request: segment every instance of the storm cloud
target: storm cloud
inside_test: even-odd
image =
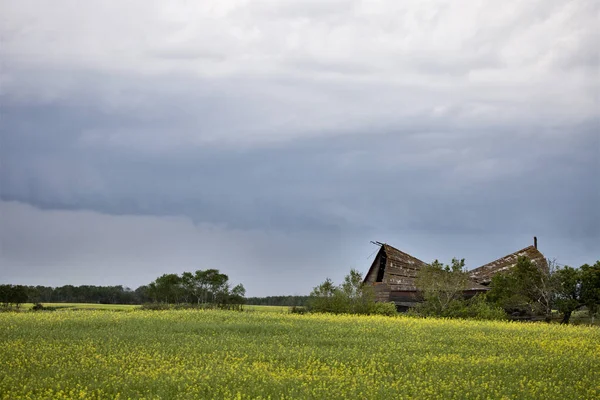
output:
[[[489,2],[300,1],[272,2],[223,1],[198,3],[102,2],[1,2],[0,141],[0,279],[17,283],[64,284],[143,284],[163,273],[217,266],[246,285],[249,295],[302,294],[328,276],[339,279],[351,266],[367,271],[373,240],[385,241],[426,261],[464,256],[470,268],[529,245],[535,234],[545,255],[574,266],[600,258],[600,91],[598,3],[583,1]]]

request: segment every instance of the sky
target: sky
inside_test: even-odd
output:
[[[409,0],[169,1],[0,1],[0,282],[55,286],[67,284],[123,285],[135,288],[165,274],[215,267],[246,287],[248,296],[303,295],[328,277],[339,282],[352,267],[366,273],[377,249],[370,241],[386,242],[426,262],[464,257],[469,270],[532,244],[535,235],[545,256],[573,267],[600,259],[600,3],[594,0],[468,1]]]

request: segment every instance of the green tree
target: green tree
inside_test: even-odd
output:
[[[204,279],[208,287],[210,294],[213,303],[218,303],[223,302],[223,299],[229,294],[229,289],[228,276],[219,272],[219,270],[213,269],[209,269],[204,272]]]
[[[509,271],[495,275],[492,279],[490,292],[487,297],[502,307],[508,312],[514,314],[543,315],[548,322],[551,317],[552,307],[556,292],[557,286],[556,280],[553,276],[556,269],[553,260],[545,263],[535,263],[526,257],[518,257],[516,265]]]
[[[241,306],[241,305],[245,303],[245,295],[246,291],[243,285],[239,284],[234,287],[233,288],[230,293],[229,296],[228,304],[237,305]]]
[[[308,304],[308,308],[315,311],[322,312],[334,312],[334,296],[336,292],[336,287],[333,282],[330,278],[326,278],[324,282],[314,288],[310,294]]]
[[[444,314],[453,301],[458,301],[463,299],[464,293],[468,286],[468,276],[464,268],[465,264],[464,259],[460,259],[453,258],[450,265],[445,265],[437,260],[430,264],[420,269],[415,280],[415,284],[425,303],[424,307],[428,308],[438,315]]]
[[[395,306],[393,303],[376,303],[373,288],[369,285],[364,285],[362,275],[359,271],[352,269],[339,286],[335,286],[332,280],[328,278],[322,283],[313,289],[308,299],[307,304],[309,310],[315,312],[347,313],[356,314],[380,314],[391,315],[396,313]]]
[[[9,306],[11,302],[11,285],[2,284],[4,285],[0,285],[0,304],[4,307],[9,307]]]
[[[595,315],[600,311],[600,260],[593,265],[584,264],[581,268],[581,301],[587,308],[593,323]]]
[[[10,294],[10,302],[16,306],[18,308],[19,308],[21,304],[26,303],[28,300],[27,288],[25,286],[19,285],[14,285],[11,287]]]
[[[559,312],[563,314],[562,324],[568,324],[573,311],[582,306],[582,270],[573,268],[567,266],[556,271],[554,275],[556,284],[555,301],[554,303]]]
[[[164,274],[149,285],[151,291],[157,300],[166,303],[178,303],[182,293],[181,282],[181,278],[176,274]]]

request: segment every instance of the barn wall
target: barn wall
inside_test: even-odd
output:
[[[382,262],[382,256],[384,252],[382,248],[378,253],[373,262],[365,278],[364,282],[373,286],[375,295],[375,300],[379,302],[385,302],[389,301],[390,286],[385,281],[385,274],[384,277],[384,281],[380,282],[376,282],[377,277],[379,270],[380,263]]]

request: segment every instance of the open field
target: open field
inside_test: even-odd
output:
[[[515,398],[591,399],[600,397],[600,330],[596,328],[538,324],[355,316],[301,315],[267,312],[200,311],[195,310],[110,312],[106,311],[67,311],[62,312],[0,313],[0,396],[5,399],[36,398],[155,398],[353,398],[365,399],[438,398],[442,399]]]
[[[101,310],[122,311],[126,311],[141,307],[138,305],[116,304],[106,304],[84,303],[41,303],[45,306],[54,308],[58,310]],[[25,303],[22,307],[27,310],[32,308],[34,304],[30,303]]]
[[[270,312],[279,313],[289,313],[290,307],[288,306],[277,306],[257,305],[244,305],[243,310],[250,311]]]
[[[54,308],[57,310],[99,310],[122,311],[130,311],[141,307],[138,305],[116,304],[77,303],[43,303],[44,306]],[[271,312],[278,313],[288,313],[290,308],[287,306],[275,306],[253,305],[243,305],[244,310],[249,311]],[[30,303],[26,303],[21,306],[23,310],[30,310],[34,304]]]

